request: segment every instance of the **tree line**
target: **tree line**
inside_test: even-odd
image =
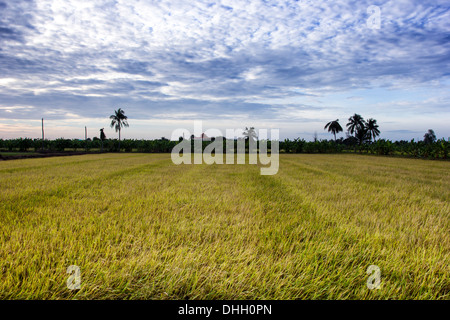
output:
[[[356,153],[383,155],[393,155],[408,156],[417,158],[434,159],[449,159],[450,142],[443,139],[428,141],[424,140],[418,141],[407,141],[403,140],[394,142],[386,139],[379,139],[374,142],[368,142],[360,144],[357,138],[351,136],[346,138],[341,138],[334,140],[323,139],[314,141],[308,141],[299,138],[291,140],[287,139],[279,141],[279,147],[280,153]],[[95,137],[91,140],[67,139],[61,138],[53,140],[44,140],[44,144],[45,150],[57,152],[68,151],[78,151],[101,152],[103,147],[103,152],[132,152],[155,153],[169,153],[179,141],[171,141],[165,138],[149,140],[127,139],[120,140],[116,139],[100,139]],[[40,151],[42,147],[42,139],[19,138],[6,140],[0,139],[0,151]],[[202,141],[203,150],[212,141]],[[271,141],[268,141],[268,149],[270,150]],[[246,140],[246,147],[248,151],[248,140]],[[224,153],[226,144],[224,143]]]
[[[383,155],[397,155],[431,159],[448,159],[450,146],[450,142],[443,139],[437,140],[434,131],[430,129],[424,136],[423,141],[409,141],[403,140],[394,142],[386,139],[375,139],[381,134],[376,120],[372,118],[366,120],[360,115],[356,113],[348,119],[346,138],[337,138],[336,135],[344,131],[338,119],[328,122],[323,128],[334,135],[334,140],[320,139],[315,138],[313,142],[298,138],[293,140],[287,139],[279,142],[279,149],[281,153],[361,153]],[[0,151],[20,151],[24,152],[32,150],[37,151],[42,150],[63,152],[64,151],[132,152],[166,153],[171,152],[174,146],[185,138],[180,137],[178,141],[171,141],[165,138],[149,140],[139,139],[121,139],[121,130],[125,127],[129,127],[128,119],[123,109],[119,108],[110,117],[110,125],[119,134],[118,139],[107,139],[104,133],[104,128],[100,129],[100,138],[96,137],[84,140],[59,138],[54,140],[22,138],[4,140],[0,138]],[[245,128],[241,139],[245,140],[246,151],[248,151],[250,138],[259,143],[255,127]],[[202,141],[202,149],[203,149],[217,138],[211,138],[210,141]],[[237,148],[237,139],[234,139],[235,151]],[[194,145],[194,137],[190,136],[190,140]],[[269,151],[270,149],[271,141],[267,141]],[[226,140],[223,136],[216,139],[222,139]],[[226,143],[224,143],[224,153]]]
[[[416,158],[431,159],[449,159],[450,142],[444,139],[436,140],[432,142],[418,141],[413,140],[409,141],[403,140],[394,142],[390,140],[383,139],[379,139],[374,142],[360,144],[356,138],[352,137],[347,137],[346,139],[342,138],[335,140],[320,140],[309,142],[299,138],[292,140],[286,139],[280,142],[280,152],[289,153],[354,153],[399,156],[407,156]]]

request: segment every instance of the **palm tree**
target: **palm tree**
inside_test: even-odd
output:
[[[375,119],[371,118],[367,120],[366,125],[366,129],[370,139],[374,138],[373,139],[375,143],[375,138],[380,135],[380,132],[378,128],[377,122]]]
[[[257,139],[257,135],[255,131],[255,128],[253,127],[248,128],[246,127],[244,132],[243,133],[245,139],[249,139],[255,140]]]
[[[367,140],[370,139],[370,134],[365,126],[361,127],[357,127],[357,128],[355,131],[355,138],[357,139],[360,146]]]
[[[123,127],[129,127],[129,125],[127,121],[127,116],[125,116],[125,112],[120,108],[117,110],[115,110],[115,114],[114,114],[110,116],[111,122],[111,128],[114,127],[116,132],[119,132],[119,153],[120,151],[121,131],[122,126]]]
[[[356,113],[347,120],[349,121],[347,124],[348,131],[350,134],[354,134],[359,129],[361,129],[365,127],[365,122],[362,116]]]
[[[325,126],[324,129],[324,130],[328,128],[328,132],[330,132],[334,134],[334,138],[336,143],[336,134],[343,131],[343,130],[340,124],[339,123],[339,119],[336,119],[338,120],[328,122]]]

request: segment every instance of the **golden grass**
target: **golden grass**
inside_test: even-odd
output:
[[[173,165],[168,154],[102,154],[0,162],[0,298],[5,299],[366,299],[450,299],[450,208],[449,203],[450,163],[442,162],[355,155],[281,155],[279,173],[273,176],[262,176],[256,165]],[[71,264],[81,267],[81,290],[69,290],[65,284],[69,276],[66,271]],[[381,268],[381,289],[368,290],[366,269],[371,264]]]

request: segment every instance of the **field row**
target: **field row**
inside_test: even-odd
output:
[[[450,185],[450,163],[356,155],[280,155],[280,171],[274,176],[261,176],[258,165],[173,165],[169,154],[102,154],[0,162],[0,298],[7,299],[271,299],[450,299]],[[68,290],[67,267],[77,265],[81,272],[81,290]],[[371,264],[381,269],[381,288],[372,290],[366,286],[370,276],[365,272]]]

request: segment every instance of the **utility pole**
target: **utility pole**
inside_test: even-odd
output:
[[[42,117],[42,150],[44,150],[44,120]]]
[[[85,139],[86,153],[88,151],[87,140],[87,128],[85,125]]]

